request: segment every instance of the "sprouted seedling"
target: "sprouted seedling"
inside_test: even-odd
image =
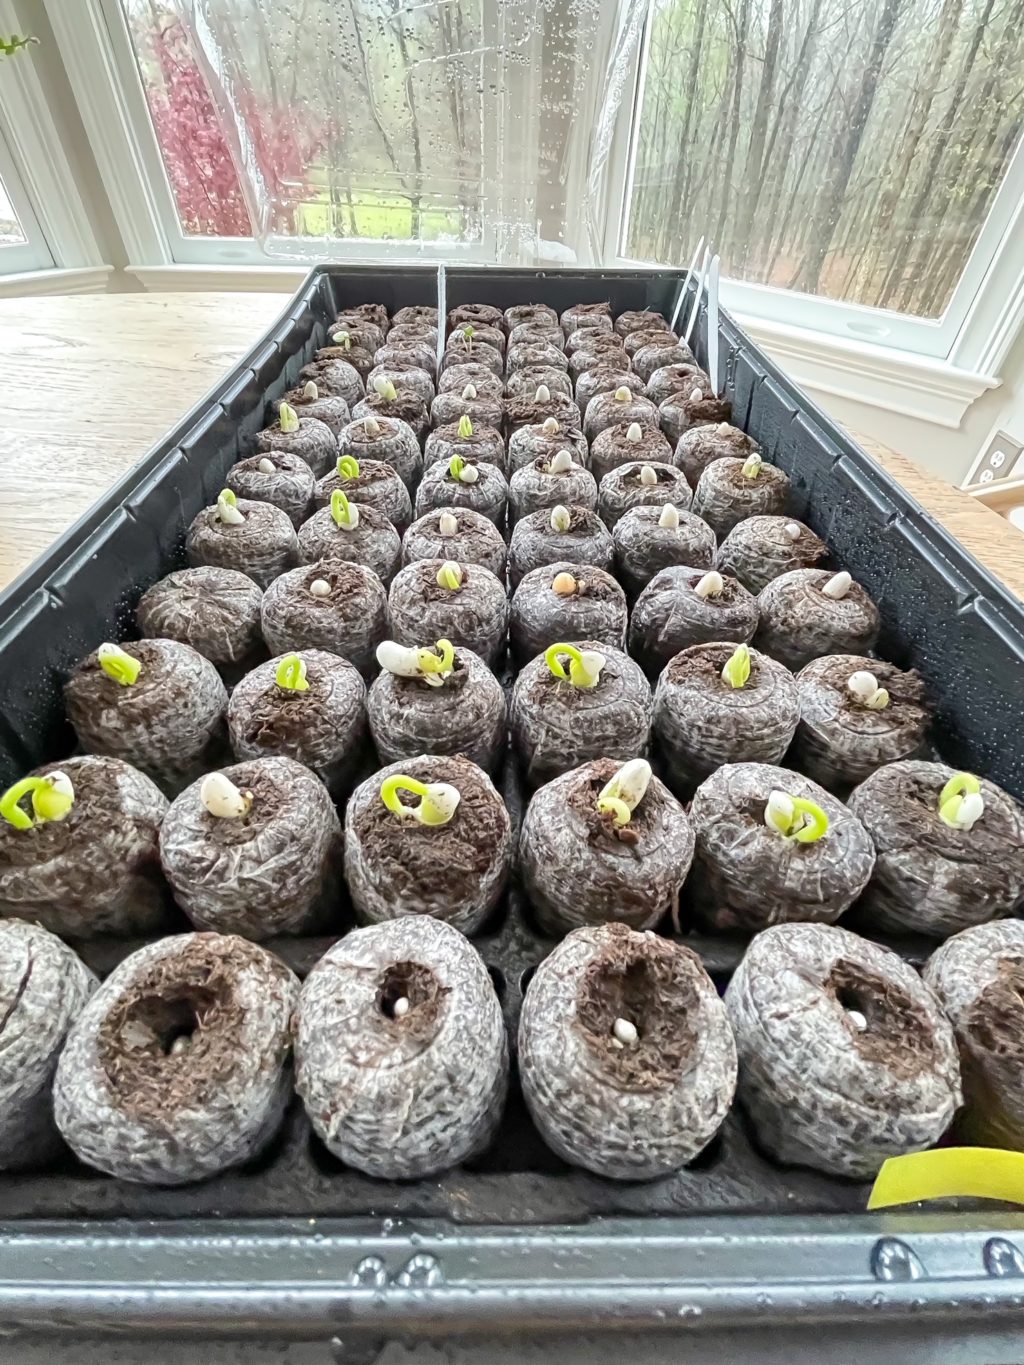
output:
[[[557,574],[553,580],[551,585],[552,589],[557,595],[564,596],[569,596],[576,592],[579,585],[575,577],[566,571],[562,571]]]
[[[663,529],[678,530],[680,523],[680,516],[678,511],[673,504],[667,502],[663,507],[658,520],[658,526]]]
[[[0,798],[0,816],[16,829],[27,830],[38,824],[63,820],[71,810],[76,798],[71,780],[64,772],[58,770],[43,776],[31,776],[24,778],[6,790]],[[19,803],[29,794],[31,798],[32,815],[28,814]]]
[[[757,479],[761,472],[763,461],[761,456],[757,452],[753,452],[747,457],[742,466],[742,474],[749,479]]]
[[[216,506],[217,519],[224,525],[242,525],[245,519],[237,504],[237,497],[231,489],[224,489],[218,496]]]
[[[823,594],[834,600],[840,600],[845,597],[852,585],[852,576],[846,571],[840,571],[823,584],[821,590]]]
[[[632,402],[632,394],[629,386],[621,386],[614,391],[614,401],[624,404],[628,404]]]
[[[350,479],[354,479],[359,477],[360,467],[356,458],[350,455],[344,455],[339,458],[336,465],[336,472],[339,477]]]
[[[745,644],[739,644],[721,670],[721,678],[734,690],[742,689],[749,679],[751,671],[751,657],[749,647]]]
[[[551,394],[547,385],[542,384],[537,387],[533,400],[537,403],[545,403],[549,402],[551,398]]]
[[[202,781],[199,793],[200,801],[208,813],[217,818],[245,818],[253,804],[253,795],[251,791],[242,791],[222,773],[215,772],[207,775]]]
[[[566,449],[560,449],[552,458],[547,467],[547,473],[554,475],[561,475],[570,472],[574,466],[571,453]]]
[[[724,590],[724,580],[721,574],[713,569],[703,575],[694,586],[694,593],[703,600],[721,595]]]
[[[303,398],[310,401],[317,400],[319,396],[318,386],[314,381],[310,380],[305,383],[302,392]]]
[[[552,508],[549,519],[550,529],[558,533],[563,533],[569,531],[571,520],[571,515],[568,508],[560,504]]]
[[[140,661],[126,652],[114,643],[107,642],[100,645],[97,650],[97,660],[102,671],[121,686],[130,686],[136,682],[141,672],[142,666]]]
[[[642,485],[646,487],[654,487],[657,483],[657,473],[651,465],[643,465],[640,470],[639,476],[639,480]],[[633,439],[630,435],[634,428],[641,434],[637,439],[642,438],[642,431],[638,423],[632,423],[627,432],[627,439]]]
[[[572,686],[585,689],[594,688],[599,682],[601,671],[606,662],[606,656],[598,651],[580,650],[573,645],[565,643],[554,643],[545,652],[545,661],[551,673],[557,679],[570,682]],[[569,659],[569,668],[567,674],[562,658]]]
[[[853,698],[870,710],[884,710],[890,704],[890,695],[886,689],[879,687],[877,680],[873,674],[864,670],[858,670],[850,675],[847,681],[847,689]]]
[[[432,687],[441,687],[454,671],[455,651],[452,642],[446,639],[439,639],[434,649],[423,647],[406,647],[392,640],[383,641],[376,649],[376,658],[382,668],[395,676],[417,679]]]
[[[457,431],[460,439],[466,440],[472,437],[474,433],[472,422],[468,414],[463,414],[459,419]]]
[[[421,824],[434,827],[444,825],[450,822],[460,802],[460,792],[453,786],[446,783],[424,783],[407,775],[397,774],[385,779],[380,790],[381,799],[388,810],[401,819],[411,819]],[[402,802],[399,795],[402,790],[420,798],[416,805],[408,805]]]
[[[626,433],[626,440],[631,443],[635,444],[640,443],[643,439],[643,429],[639,422],[633,422],[628,425]]]
[[[272,461],[267,457],[263,457],[259,460],[257,468],[259,472],[265,475],[272,475],[276,473],[276,468]]]
[[[461,395],[462,399],[466,401],[471,401],[477,399],[477,390],[475,385],[471,383],[465,386]]]
[[[291,692],[301,692],[309,690],[306,664],[298,654],[292,653],[284,656],[280,661],[275,673],[275,681],[277,686],[283,690]]]
[[[437,572],[436,581],[439,586],[454,591],[460,590],[463,582],[463,572],[461,566],[456,561],[445,561]]]
[[[325,599],[331,596],[331,586],[327,581],[321,578],[317,578],[310,583],[309,587],[309,591],[312,596],[319,599]]]
[[[355,530],[359,524],[359,507],[351,502],[341,489],[336,489],[331,493],[330,508],[330,513],[334,522],[339,529],[350,532]]]
[[[438,531],[441,536],[445,537],[449,537],[457,534],[459,527],[457,519],[450,510],[446,509],[441,512],[438,523]]]
[[[459,482],[469,485],[475,484],[480,477],[479,468],[474,465],[466,463],[462,456],[455,454],[450,459],[448,465],[448,473],[450,477]]]
[[[395,384],[391,379],[384,376],[377,376],[373,382],[374,390],[381,399],[387,401],[394,401],[397,397],[397,390]]]
[[[560,430],[559,422],[554,417],[548,416],[541,424],[541,429],[545,435],[550,436],[558,434]]]
[[[597,809],[600,814],[611,816],[615,828],[621,828],[629,824],[636,809],[646,794],[652,775],[651,765],[644,759],[633,759],[622,766],[602,789],[597,798]]]
[[[284,434],[290,434],[298,431],[300,427],[300,420],[294,408],[286,402],[281,402],[279,409],[279,423],[280,431]]]
[[[350,334],[346,331],[340,331],[332,335],[332,344],[338,346],[347,351],[351,350],[352,343]]]
[[[765,825],[787,839],[802,843],[816,842],[825,836],[829,827],[829,819],[821,807],[807,799],[796,797],[778,789],[774,789],[770,792],[764,811],[763,817]]]
[[[366,434],[373,438],[379,437],[383,429],[379,420],[371,414],[366,416],[363,420],[364,430]]]
[[[981,817],[985,808],[979,778],[969,773],[961,772],[955,774],[943,787],[938,804],[938,814],[943,823],[951,828],[969,832]]]

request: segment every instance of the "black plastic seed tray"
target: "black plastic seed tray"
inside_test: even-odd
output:
[[[251,1167],[184,1190],[152,1189],[109,1179],[72,1162],[43,1172],[0,1177],[0,1324],[229,1330],[270,1329],[314,1336],[342,1322],[354,1333],[566,1326],[712,1326],[738,1322],[856,1320],[865,1306],[931,1312],[938,1321],[989,1302],[989,1310],[1024,1316],[1013,1278],[1024,1275],[1024,1217],[992,1211],[867,1216],[865,1186],[777,1166],[760,1154],[737,1113],[694,1166],[670,1178],[642,1184],[611,1183],[569,1168],[543,1146],[514,1087],[505,1121],[490,1152],[434,1181],[384,1184],[346,1170],[317,1142],[297,1104],[272,1148]],[[250,452],[270,400],[293,385],[341,307],[374,300],[390,308],[438,301],[438,276],[428,269],[370,270],[317,268],[267,336],[186,420],[18,582],[0,596],[0,786],[72,748],[60,692],[69,669],[101,640],[131,637],[136,600],[153,581],[181,563],[185,528],[222,487],[228,467]],[[792,478],[793,511],[829,541],[835,559],[867,587],[883,609],[880,655],[921,671],[939,705],[936,739],[944,756],[1024,796],[1024,745],[1015,742],[1024,647],[1024,610],[881,470],[793,387],[725,315],[719,332],[735,419]],[[543,272],[464,269],[446,272],[446,302],[571,304],[609,299],[614,310],[673,307],[680,278],[660,271]],[[551,945],[537,933],[516,887],[477,941],[498,990],[513,1039],[525,984]],[[722,987],[743,949],[732,939],[689,937]],[[303,974],[333,940],[302,938],[268,944]],[[77,945],[98,971],[107,971],[138,943],[112,941]],[[671,1248],[712,1257],[699,1277],[663,1259]],[[925,1245],[941,1249],[944,1295],[930,1283]],[[514,818],[521,812],[521,790],[510,767],[503,785]],[[668,1315],[652,1280],[686,1300]],[[161,1279],[175,1281],[157,1300],[141,1288]],[[295,1313],[294,1284],[309,1296],[310,1313]],[[706,358],[706,314],[701,312],[696,350]],[[833,1279],[845,1287],[828,1296],[810,1292]],[[901,943],[903,954],[918,961],[927,947]],[[714,1257],[723,1240],[736,1244],[736,1257]],[[324,1276],[332,1279],[329,1303],[315,1293]],[[750,1283],[776,1286],[754,1296]]]

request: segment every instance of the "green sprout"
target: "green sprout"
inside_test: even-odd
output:
[[[340,331],[337,333],[333,334],[331,339],[333,344],[342,348],[346,351],[351,351],[352,343],[351,337],[348,331]]]
[[[423,647],[406,647],[393,640],[384,641],[377,647],[376,658],[381,667],[395,676],[418,679],[432,687],[440,687],[454,670],[455,652],[454,645],[448,639],[439,639],[434,649]]]
[[[379,376],[373,380],[373,385],[376,393],[382,400],[389,401],[395,400],[398,396],[396,387],[391,379],[383,376]]]
[[[358,506],[350,502],[345,493],[339,489],[332,491],[330,502],[330,515],[338,528],[347,531],[353,531],[359,526],[359,510]]]
[[[747,457],[742,466],[742,474],[749,479],[755,479],[760,475],[763,464],[763,460],[759,453],[753,452]]]
[[[603,815],[610,815],[616,828],[622,828],[630,823],[633,813],[642,800],[648,788],[652,773],[651,765],[644,759],[633,759],[622,766],[602,789],[597,798],[597,811]]]
[[[425,783],[403,774],[397,774],[385,779],[380,790],[381,799],[389,811],[402,819],[412,819],[421,824],[433,827],[442,826],[450,822],[460,801],[460,794],[454,786],[446,783]],[[417,805],[405,805],[398,795],[402,790],[420,798]]]
[[[621,386],[614,391],[613,397],[616,402],[624,404],[628,404],[632,402],[632,393],[629,387],[625,386]]]
[[[742,689],[748,681],[751,671],[751,655],[747,644],[739,644],[721,670],[721,678],[735,690]]]
[[[275,673],[275,682],[278,687],[286,691],[300,692],[309,690],[306,664],[298,654],[292,653],[284,656],[280,661]]]
[[[820,806],[806,799],[793,796],[774,788],[770,793],[764,811],[764,824],[787,839],[803,843],[816,842],[825,836],[829,828],[829,819]]]
[[[465,440],[473,436],[473,427],[472,422],[468,414],[464,414],[459,418],[458,429],[458,434],[459,438]]]
[[[282,402],[279,408],[279,423],[280,431],[284,434],[290,434],[298,431],[300,427],[300,420],[294,408],[286,402]]]
[[[27,49],[31,45],[39,44],[39,39],[33,35],[21,36],[12,34],[9,40],[0,36],[0,56],[13,56],[19,51]]]
[[[348,479],[354,479],[359,477],[360,469],[358,461],[352,455],[344,455],[339,458],[336,465],[336,472],[338,476]]]
[[[38,824],[63,820],[71,810],[75,799],[74,791],[71,781],[66,774],[59,770],[44,776],[29,776],[11,786],[0,798],[0,816],[16,829],[27,830]],[[22,809],[20,802],[31,793],[32,817]]]
[[[311,380],[305,383],[302,391],[302,395],[304,399],[311,401],[317,400],[319,396],[318,388],[315,382]]]
[[[563,643],[555,643],[545,651],[544,658],[551,673],[557,679],[570,682],[573,686],[585,689],[593,688],[598,684],[601,671],[606,661],[606,656],[597,651],[581,651],[571,644]],[[569,669],[567,674],[561,657],[569,658]]]
[[[468,325],[463,328],[462,334],[465,340],[470,344],[475,334],[475,330],[472,325]]]
[[[476,483],[479,478],[479,470],[477,466],[466,463],[462,456],[455,454],[450,459],[448,465],[448,473],[450,477],[459,482],[471,485]]]
[[[217,518],[221,523],[231,525],[240,525],[244,523],[244,517],[237,505],[237,496],[232,490],[227,488],[222,490],[217,499],[216,508]]]
[[[129,686],[135,684],[142,670],[141,662],[127,653],[116,644],[108,642],[100,645],[97,651],[97,660],[102,671],[121,686]]]
[[[969,832],[985,810],[979,778],[969,773],[959,772],[949,779],[941,791],[938,804],[938,816],[948,827]]]
[[[456,591],[461,588],[463,580],[463,572],[461,566],[455,561],[445,561],[437,572],[436,581],[438,585],[449,590]]]

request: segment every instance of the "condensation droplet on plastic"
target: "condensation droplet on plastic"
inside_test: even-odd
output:
[[[445,1284],[445,1275],[440,1263],[432,1254],[420,1253],[410,1259],[397,1277],[397,1284],[406,1288],[430,1288]]]
[[[366,1256],[356,1264],[350,1277],[350,1281],[353,1285],[372,1288],[383,1288],[387,1286],[388,1278],[386,1266],[382,1259],[376,1256]]]
[[[894,1237],[882,1237],[876,1242],[871,1255],[871,1266],[872,1272],[877,1280],[888,1282],[905,1282],[924,1278],[926,1274],[924,1267],[917,1255],[907,1244]]]
[[[988,1275],[999,1278],[1024,1277],[1024,1256],[1015,1244],[1002,1237],[992,1237],[985,1244],[983,1251],[983,1262]]]

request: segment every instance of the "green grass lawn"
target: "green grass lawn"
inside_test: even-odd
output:
[[[413,236],[413,210],[409,199],[403,195],[353,188],[352,203],[355,226],[354,232],[347,200],[332,206],[326,188],[314,198],[305,200],[296,207],[296,229],[299,235],[331,237],[356,237],[374,240],[410,240]],[[458,239],[462,234],[459,212],[425,204],[421,209],[419,237],[424,240],[434,240],[445,237]]]

